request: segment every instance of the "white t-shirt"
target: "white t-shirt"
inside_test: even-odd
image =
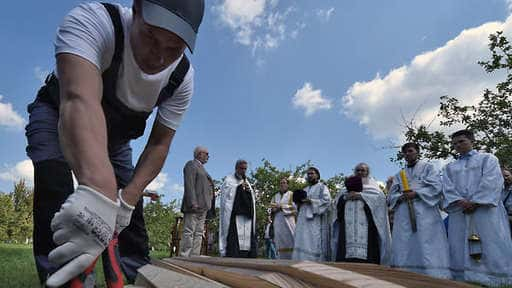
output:
[[[80,56],[97,66],[100,71],[105,71],[110,65],[113,56],[115,45],[114,27],[107,11],[101,3],[93,2],[83,4],[73,9],[64,19],[63,23],[59,26],[55,43],[55,55],[62,53],[69,53]],[[117,97],[132,110],[148,112],[152,110],[158,99],[161,90],[167,85],[170,76],[180,61],[182,56],[161,72],[152,75],[144,73],[137,65],[133,56],[129,38],[132,21],[132,9],[116,5],[119,9],[124,33],[124,47],[122,64],[120,65],[116,91]],[[173,96],[166,100],[158,106],[158,121],[167,127],[175,130],[179,127],[185,112],[189,106],[193,91],[193,78],[194,72],[192,64],[182,83],[176,90]]]

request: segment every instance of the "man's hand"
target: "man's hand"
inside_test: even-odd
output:
[[[475,203],[469,202],[470,204],[467,209],[466,207],[463,211],[464,214],[470,214],[474,212],[480,205]]]
[[[411,190],[406,190],[408,191],[404,191],[404,195],[406,196],[406,199],[411,199],[411,200],[415,198],[417,195],[417,193],[415,191]]]
[[[120,206],[117,212],[116,223],[116,228],[115,230],[118,235],[120,234],[122,230],[129,226],[131,219],[132,214],[135,208],[134,206],[130,205],[126,202],[124,200],[122,196],[122,194],[123,190],[121,188],[118,192],[118,198],[120,202]]]
[[[53,231],[53,241],[59,246],[49,253],[49,261],[54,264],[63,266],[48,278],[46,285],[50,287],[57,287],[63,285],[71,279],[85,270],[103,251],[108,245],[113,236],[119,206],[119,202],[114,202],[92,188],[83,185],[79,185],[74,193],[70,195],[61,207],[60,211],[56,213],[51,223],[51,227]]]
[[[360,195],[361,193],[353,191],[350,191],[348,195],[348,200],[351,200],[352,201],[361,199],[361,195]]]
[[[151,201],[158,201],[156,200],[160,199],[160,195],[158,193],[150,191],[144,191],[142,195],[144,197],[149,197]]]
[[[456,201],[456,205],[457,205],[463,208],[463,210],[464,210],[468,209],[472,207],[472,203],[465,199],[461,199],[461,200]]]
[[[306,198],[302,200],[302,203],[307,204],[311,204],[312,203],[311,199],[307,198]]]

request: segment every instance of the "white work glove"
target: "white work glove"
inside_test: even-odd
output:
[[[120,206],[117,212],[116,224],[116,228],[115,230],[118,235],[120,234],[122,230],[126,228],[130,223],[131,217],[135,207],[125,202],[122,196],[122,189],[120,189],[118,193],[118,198],[120,202]]]
[[[115,202],[106,197],[93,189],[84,185],[79,185],[76,189],[74,193],[70,195],[53,218],[51,224],[51,228],[53,232],[53,241],[59,246],[50,252],[48,257],[50,262],[57,265],[65,265],[61,267],[53,274],[48,279],[45,284],[49,287],[57,287],[64,284],[82,272],[93,263],[108,245],[113,236],[116,220],[117,213],[119,208],[119,201]]]

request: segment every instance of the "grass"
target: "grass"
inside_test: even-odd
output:
[[[0,286],[5,287],[40,287],[32,253],[32,247],[27,245],[9,244],[0,244],[0,277],[1,281]]]
[[[39,281],[36,270],[34,260],[32,253],[32,246],[15,244],[0,244],[0,287],[20,288],[33,287],[40,287]],[[96,279],[97,287],[105,288],[104,278],[101,261],[98,261],[96,268]],[[161,259],[169,256],[168,251],[151,251],[151,257]]]

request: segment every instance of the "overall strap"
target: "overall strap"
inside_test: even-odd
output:
[[[109,68],[103,72],[102,76],[103,80],[103,100],[104,104],[108,104],[120,112],[128,115],[135,114],[140,114],[130,109],[123,103],[119,99],[116,94],[117,82],[119,73],[119,69],[123,59],[124,43],[124,34],[121,19],[118,8],[114,4],[108,3],[101,3],[107,11],[111,19],[114,28],[115,40],[115,47],[113,56]]]
[[[168,83],[162,90],[157,101],[156,106],[160,105],[164,100],[171,98],[175,91],[182,83],[190,67],[190,63],[186,55],[184,53],[183,56],[179,63],[171,75]]]

